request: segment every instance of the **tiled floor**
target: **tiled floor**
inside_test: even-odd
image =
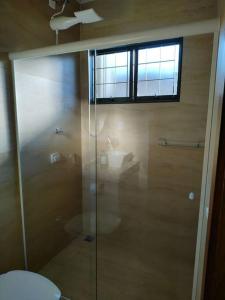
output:
[[[96,300],[96,279],[95,274],[97,273],[97,300],[191,300],[192,266],[189,261],[185,256],[186,250],[184,246],[182,251],[179,251],[181,245],[174,245],[170,242],[171,238],[177,239],[177,236],[168,231],[156,238],[149,227],[149,242],[144,239],[145,232],[137,232],[135,227],[130,226],[130,232],[137,236],[135,238],[127,232],[126,224],[121,223],[120,229],[109,235],[98,237],[98,268],[96,273],[96,245],[95,241],[87,242],[82,239],[75,240],[66,248],[56,256],[39,272],[52,280],[62,291],[63,295],[72,300]],[[155,243],[151,242],[156,239]]]
[[[71,300],[91,300],[95,299],[96,280],[95,277],[96,271],[96,267],[95,242],[87,242],[80,238],[75,240],[66,248],[62,251],[49,262],[45,267],[40,270],[40,273],[48,278],[54,282],[61,290],[63,295]]]

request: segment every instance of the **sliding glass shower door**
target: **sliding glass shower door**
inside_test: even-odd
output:
[[[123,81],[124,90],[131,81],[128,77],[133,75],[127,70],[129,56],[125,49],[98,51],[96,59],[96,79],[97,100],[96,111],[97,133],[97,180],[98,186],[97,207],[97,283],[98,299],[145,300],[191,300],[192,291],[201,188],[202,173],[208,104],[212,43],[211,34],[184,38],[181,86],[181,93],[179,101],[170,100],[162,102],[156,100],[151,103],[132,103],[133,99],[127,99],[129,94],[123,91],[121,81]],[[143,84],[153,84],[158,61],[146,55],[146,62],[143,51],[139,66],[140,74],[137,94],[147,93],[148,89],[143,90]],[[156,51],[154,47],[154,55],[157,55]],[[162,55],[169,55],[168,51]]]
[[[24,249],[26,268],[30,271],[38,272],[54,282],[68,299],[95,299],[96,291],[96,265],[95,212],[96,208],[95,177],[95,135],[90,130],[90,124],[95,121],[94,110],[89,104],[89,88],[88,51],[80,53],[51,56],[32,59],[14,61],[14,74],[16,101],[17,134],[20,181],[21,204],[23,221]]]

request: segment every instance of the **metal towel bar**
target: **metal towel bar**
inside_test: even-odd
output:
[[[198,148],[204,148],[205,144],[204,142],[181,142],[173,140],[168,140],[164,138],[160,138],[158,143],[160,146],[175,147],[181,147]]]

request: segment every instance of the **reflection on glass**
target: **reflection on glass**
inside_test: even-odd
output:
[[[17,125],[19,138],[18,145],[22,189],[24,213],[26,232],[26,250],[28,265],[28,270],[40,273],[54,282],[68,299],[95,300],[96,290],[96,259],[95,234],[95,203],[95,193],[90,191],[90,187],[95,187],[95,141],[93,137],[95,133],[93,124],[94,114],[94,106],[88,104],[89,81],[88,68],[88,52],[19,60],[14,63],[14,70],[16,97]],[[57,128],[62,128],[62,134],[57,134]],[[82,68],[78,67],[82,60]]]

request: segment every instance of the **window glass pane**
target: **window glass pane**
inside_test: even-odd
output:
[[[146,64],[143,64],[139,66],[138,75],[138,80],[146,80]]]
[[[163,62],[161,63],[160,74],[160,78],[163,79],[167,78],[168,79],[174,78],[174,61],[171,61],[167,62]]]
[[[158,96],[159,94],[159,80],[156,80],[152,81],[142,81],[138,82],[138,89],[137,94],[139,97],[144,96]]]
[[[96,56],[96,68],[103,68],[104,66],[104,59],[102,55],[98,55],[100,56]]]
[[[138,79],[134,84],[137,88],[137,97],[146,96],[152,97],[157,96],[172,96],[177,95],[178,89],[178,83],[180,51],[181,47],[179,43],[172,45],[166,45],[166,40],[164,46],[161,42],[157,45],[149,46],[143,49],[138,49],[138,47],[134,46],[133,50],[119,52],[115,52],[108,54],[99,54],[96,58],[96,97],[103,99],[130,97],[130,74],[131,52],[133,56],[137,50],[138,62],[137,67],[136,65],[135,58],[133,62],[134,80]],[[137,79],[135,75],[137,71]],[[133,95],[133,88],[131,92]]]
[[[179,74],[178,73],[179,63],[179,55],[180,47],[181,46],[177,45],[175,47],[175,73]]]
[[[138,81],[137,91],[137,95],[140,96],[146,96],[147,94],[147,82],[145,81],[140,81],[139,83]]]
[[[121,83],[117,83],[115,86],[115,97],[128,97],[128,89],[127,84]]]
[[[115,97],[115,84],[105,84],[104,87],[104,98],[111,98]]]
[[[97,55],[96,60],[96,98],[108,98],[125,97],[129,97],[130,65],[130,51],[121,52],[109,54],[105,54]],[[102,83],[102,86],[97,86]]]
[[[147,49],[147,61],[145,62],[159,62],[160,60],[160,47],[154,47],[156,48]]]
[[[174,81],[172,80],[161,80],[160,83],[160,95],[173,95],[174,93]]]
[[[172,45],[173,46],[169,46],[161,47],[161,59],[162,61],[173,60],[175,59],[175,50],[176,46]]]
[[[178,76],[179,66],[179,57],[180,45],[178,44],[174,44],[176,45],[162,46],[143,49],[138,50],[138,73],[137,92],[137,96],[164,96],[177,95]]]
[[[175,96],[178,92],[178,85],[176,80],[174,83],[174,94]]]
[[[119,53],[116,53],[116,66],[127,66],[128,54],[128,52],[123,52]]]
[[[159,80],[155,80],[153,81],[149,81],[147,84],[148,89],[147,87],[148,94],[146,95],[154,96],[158,96],[159,94],[159,85],[160,81]]]
[[[116,55],[114,54],[106,54],[108,55],[104,55],[105,59],[104,63],[104,67],[115,67],[116,63]]]
[[[160,64],[158,63],[151,63],[153,64],[148,64],[147,67],[147,80],[155,80],[160,78]]]
[[[96,82],[97,84],[104,83],[103,73],[103,69],[96,69]]]
[[[99,98],[103,98],[103,86],[101,83],[100,85],[96,85],[96,97]]]
[[[145,49],[143,50],[139,50],[138,53],[138,58],[139,64],[144,63],[146,63],[147,59],[147,50]]]
[[[128,80],[128,68],[126,67],[119,67],[117,68],[116,69],[116,82],[127,82]]]
[[[115,83],[116,77],[116,71],[115,73],[116,69],[114,68],[108,68],[104,70],[105,75],[104,78],[104,83]]]

